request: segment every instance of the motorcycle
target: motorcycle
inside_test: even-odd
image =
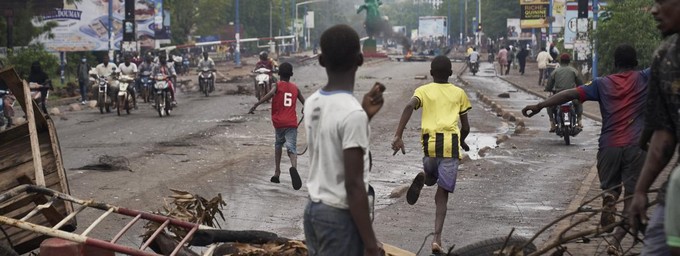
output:
[[[473,75],[477,75],[476,74],[479,70],[479,63],[477,62],[471,62],[467,65],[469,65],[470,71],[471,71]]]
[[[184,72],[184,74],[188,73],[189,71],[190,59],[189,61],[188,57],[183,57],[182,64],[182,68]]]
[[[167,75],[159,74],[154,78],[156,82],[154,85],[155,97],[155,107],[160,117],[167,115],[169,115],[172,110],[172,103],[170,89],[169,85],[170,79]]]
[[[200,91],[204,93],[206,97],[208,97],[210,92],[214,91],[214,77],[213,72],[215,72],[215,69],[210,69],[206,67],[203,67],[199,72],[199,85]]]
[[[255,91],[256,97],[259,101],[260,100],[271,90],[270,75],[271,70],[270,70],[266,68],[262,67],[252,71],[256,74],[255,79]]]
[[[556,127],[555,131],[557,136],[563,137],[566,145],[570,145],[570,137],[574,137],[579,134],[582,130],[577,124],[577,117],[575,108],[573,102],[570,101],[555,108],[553,115],[555,121]]]
[[[140,74],[140,95],[146,104],[147,103],[151,100],[151,91],[153,85],[154,87],[153,79],[150,78],[151,74],[151,72],[149,71],[145,71]]]
[[[98,89],[97,104],[99,108],[101,114],[103,114],[105,109],[107,114],[108,112],[109,114],[111,106],[112,102],[111,98],[109,94],[109,88],[108,77],[104,76],[97,75],[96,81],[98,86]]]
[[[14,105],[16,100],[14,96],[8,91],[4,90],[0,90],[0,132],[12,126],[12,119],[14,115]]]
[[[131,95],[128,91],[128,87],[135,81],[132,77],[125,75],[118,75],[116,79],[119,90],[117,96],[117,113],[119,117],[123,109],[128,114],[130,114],[131,105],[133,100]]]

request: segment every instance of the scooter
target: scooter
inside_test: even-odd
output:
[[[117,113],[120,117],[122,109],[128,114],[130,114],[131,106],[133,102],[132,96],[128,91],[129,86],[136,81],[132,77],[125,75],[118,75],[115,80],[117,83],[119,90],[117,96]]]
[[[577,118],[575,108],[573,102],[570,101],[559,106],[555,108],[553,115],[555,121],[556,127],[555,133],[564,139],[566,145],[570,145],[570,137],[574,137],[579,134],[582,130],[577,124]]]
[[[270,74],[271,70],[263,67],[262,67],[252,71],[256,74],[255,79],[255,91],[256,97],[259,101],[260,100],[266,95],[269,90],[271,90],[270,77],[269,72]]]
[[[160,117],[162,117],[170,114],[172,110],[172,104],[169,84],[171,79],[167,76],[162,74],[159,74],[153,79],[157,82],[154,84],[155,98],[155,103],[154,107],[155,107]]]
[[[190,59],[189,61],[188,57],[183,57],[182,62],[182,68],[184,72],[184,73],[188,73],[189,71]]]
[[[140,74],[140,95],[144,102],[147,103],[151,100],[151,90],[154,85],[153,81],[154,80],[150,78],[151,74],[149,71],[145,71]]]
[[[199,83],[200,91],[203,92],[206,97],[208,97],[210,92],[214,92],[214,75],[215,69],[210,69],[206,67],[203,67],[199,72]]]
[[[49,92],[52,88],[51,80],[47,80],[46,79],[45,84],[29,83],[29,87],[31,92],[31,98],[35,101],[36,101],[42,112],[46,115],[48,114],[47,109],[46,101],[49,96]]]
[[[10,128],[12,125],[12,118],[14,115],[14,105],[16,100],[14,96],[10,92],[6,90],[0,90],[0,131]]]

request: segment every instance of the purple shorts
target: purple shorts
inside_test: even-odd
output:
[[[451,193],[454,191],[456,183],[459,161],[457,158],[451,158],[433,157],[435,158],[428,157],[424,157],[423,160],[424,171],[428,176],[437,180],[437,184],[445,190]]]

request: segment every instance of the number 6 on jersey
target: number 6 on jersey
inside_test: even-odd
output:
[[[291,107],[293,102],[292,95],[292,93],[290,93],[286,92],[285,94],[284,92],[284,98],[283,105],[286,107]]]

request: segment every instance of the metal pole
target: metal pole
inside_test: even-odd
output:
[[[468,1],[466,0],[464,0],[465,6],[464,10],[465,14],[465,21],[464,23],[465,27],[464,34],[466,41],[467,41],[468,32],[467,34],[468,28],[468,21],[467,17],[468,11]]]
[[[460,0],[460,22],[459,26],[460,26],[459,40],[459,45],[463,45],[464,44],[463,37],[465,25],[464,22],[465,20],[464,15],[465,17],[464,10],[464,1],[466,0]]]
[[[299,47],[299,40],[297,31],[298,31],[297,27],[298,25],[297,21],[298,15],[298,4],[296,4],[295,7],[294,25],[295,25],[295,45],[294,52],[297,52]]]
[[[291,22],[292,34],[295,35],[289,49],[294,49],[295,45],[295,44],[297,41],[296,21],[297,16],[296,7],[296,0],[292,0],[291,3],[291,13],[290,13],[292,16]]]
[[[592,52],[593,59],[592,68],[592,77],[593,79],[597,77],[598,77],[598,71],[597,67],[598,59],[596,48],[596,39],[593,39]],[[599,5],[598,0],[593,0],[592,6],[593,16],[593,29],[592,27],[593,33],[596,29],[596,28],[598,20]]]
[[[239,4],[240,0],[235,0],[235,35],[236,43],[235,56],[236,68],[241,67],[240,44],[240,31],[239,10]]]
[[[451,30],[452,26],[451,25],[452,21],[451,18],[451,1],[453,0],[447,0],[448,13],[447,20],[448,41],[448,45],[451,46],[452,44],[452,39],[453,41]]]
[[[108,1],[108,48],[109,60],[113,59],[112,47],[113,33],[112,29],[113,19],[113,1]]]
[[[548,33],[548,37],[547,35],[548,42],[552,42],[553,26],[552,18],[553,16],[553,12],[554,0],[550,0],[549,2],[548,19],[549,24]]]

